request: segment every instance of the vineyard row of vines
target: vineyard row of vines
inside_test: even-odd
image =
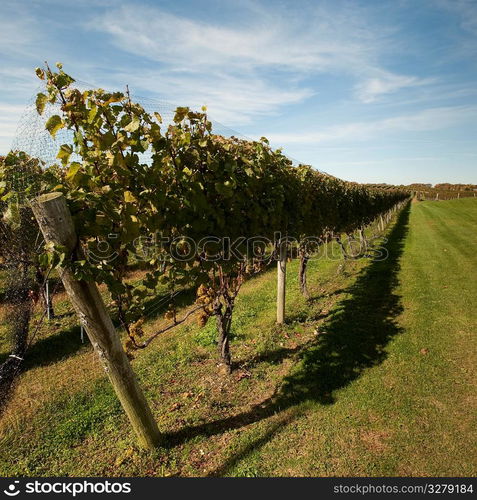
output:
[[[273,261],[286,262],[287,255],[300,258],[300,288],[306,296],[306,267],[312,251],[332,238],[341,244],[341,235],[364,235],[364,228],[379,219],[381,225],[410,198],[407,190],[371,188],[337,179],[318,172],[308,165],[295,165],[279,150],[272,149],[265,138],[255,141],[215,135],[204,108],[200,113],[177,107],[173,122],[165,126],[159,113],[149,114],[125,92],[108,92],[101,89],[81,91],[74,87],[74,80],[57,64],[57,70],[37,69],[37,75],[46,85],[35,101],[40,115],[48,104],[59,104],[61,112],[48,118],[45,126],[53,137],[62,127],[72,131],[72,142],[59,147],[57,165],[48,165],[19,151],[12,152],[4,159],[0,173],[2,232],[7,235],[13,231],[24,235],[15,251],[25,264],[25,277],[31,265],[41,277],[55,267],[65,270],[79,282],[105,284],[112,298],[110,310],[127,333],[126,351],[132,357],[135,350],[144,348],[163,331],[181,323],[195,311],[202,326],[213,316],[216,320],[218,349],[221,361],[227,371],[231,371],[230,331],[236,297],[246,278],[262,271]],[[47,239],[43,252],[37,253],[38,242],[31,233],[39,233],[29,205],[22,200],[51,192],[61,194],[74,221],[77,243],[73,250]],[[146,339],[142,328],[148,299],[154,298],[160,286],[168,288],[171,298],[166,317],[170,324]],[[197,291],[197,299],[192,309],[180,318],[174,301],[177,289],[193,285]],[[142,278],[133,284],[127,280],[128,269],[139,261],[144,271]],[[19,199],[17,190],[19,174],[27,181]],[[168,245],[157,245],[158,236],[161,242],[174,242],[174,255]],[[24,302],[28,287],[22,284]]]

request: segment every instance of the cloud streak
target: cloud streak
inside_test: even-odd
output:
[[[174,71],[148,70],[140,74],[125,72],[114,72],[107,77],[110,87],[115,87],[117,82],[128,82],[131,88],[149,92],[167,97],[171,109],[178,105],[188,105],[196,109],[206,105],[210,114],[216,120],[237,125],[250,123],[253,118],[277,114],[283,105],[297,104],[312,96],[314,92],[311,88],[294,86],[287,88],[274,85],[257,75],[238,76],[220,72],[215,73],[211,82],[211,76],[192,73],[185,71]]]
[[[332,126],[313,131],[306,131],[289,134],[269,134],[268,138],[274,145],[293,144],[318,144],[339,141],[343,144],[347,142],[375,139],[385,134],[406,132],[411,133],[432,131],[445,129],[477,119],[477,106],[451,106],[426,109],[412,114],[400,115],[378,120],[347,123]]]
[[[428,85],[432,81],[412,76],[395,74],[379,66],[380,50],[389,46],[391,31],[383,26],[371,26],[367,18],[368,12],[356,5],[338,4],[331,9],[325,4],[318,4],[305,10],[302,16],[289,16],[286,9],[266,9],[255,3],[249,4],[248,23],[205,22],[175,15],[156,7],[127,4],[96,17],[87,23],[88,29],[106,34],[116,48],[160,65],[160,70],[145,69],[143,73],[127,75],[128,81],[148,90],[162,94],[178,102],[209,104],[217,118],[235,123],[245,123],[255,116],[270,113],[281,106],[303,102],[321,89],[302,83],[313,75],[327,74],[339,78],[355,80],[354,94],[362,103],[372,103],[405,88]]]
[[[374,77],[359,83],[355,88],[356,94],[361,101],[365,103],[371,103],[380,100],[383,96],[394,93],[402,89],[425,86],[435,83],[437,79],[431,78],[420,78],[413,76],[398,75],[384,72],[380,75],[378,74]]]
[[[272,67],[294,72],[323,71],[338,67],[344,69],[359,65],[374,50],[371,42],[376,41],[370,33],[357,29],[358,20],[353,16],[347,19],[337,11],[330,13],[319,7],[311,12],[311,18],[285,18],[284,14],[263,9],[260,16],[243,26],[238,27],[215,23],[207,23],[174,15],[156,7],[125,5],[116,10],[110,11],[88,23],[90,28],[109,34],[114,44],[122,50],[179,68],[202,71],[203,69],[226,68],[231,71]]]

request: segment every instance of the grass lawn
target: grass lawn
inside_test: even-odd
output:
[[[158,338],[148,349],[139,353],[133,363],[164,436],[163,446],[153,454],[138,450],[126,419],[90,346],[80,344],[74,318],[63,293],[56,300],[64,319],[37,341],[10,403],[0,422],[0,476],[22,475],[287,476],[419,476],[475,476],[477,472],[477,336],[477,277],[477,199],[414,203],[403,211],[387,232],[387,260],[311,260],[308,278],[312,297],[307,303],[298,293],[297,262],[291,262],[287,285],[288,322],[282,330],[275,327],[275,272],[271,270],[247,282],[239,296],[233,327],[232,354],[236,368],[230,377],[218,375],[212,321],[202,330],[192,321]],[[163,320],[151,316],[145,331],[154,332]]]

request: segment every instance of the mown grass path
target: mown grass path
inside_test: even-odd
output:
[[[297,292],[296,263],[291,263],[288,284],[288,323],[282,331],[274,328],[274,271],[268,272],[246,283],[237,305],[232,348],[237,367],[232,377],[219,377],[216,366],[212,324],[201,330],[191,322],[161,338],[133,362],[165,436],[164,445],[153,456],[136,449],[126,420],[90,348],[63,350],[64,356],[32,364],[22,377],[11,404],[0,425],[0,474],[5,475],[217,475],[247,476],[388,475],[472,476],[477,474],[477,392],[476,388],[477,332],[477,201],[472,198],[452,201],[415,203],[402,213],[387,234],[389,258],[378,262],[330,260],[311,261],[309,275],[312,298],[308,303]],[[153,332],[158,320],[152,318],[146,327]],[[59,332],[62,342],[68,340],[68,332]],[[42,345],[38,342],[35,352],[42,355]]]

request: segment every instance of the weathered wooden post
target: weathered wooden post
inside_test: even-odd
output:
[[[283,324],[285,317],[285,309],[286,287],[286,275],[287,253],[287,244],[286,240],[281,239],[279,243],[279,257],[277,261],[277,324]]]
[[[365,242],[364,229],[365,231],[364,227],[360,227],[358,230],[359,239],[361,246]]]
[[[105,370],[142,446],[151,449],[156,447],[160,438],[160,433],[151,411],[140,387],[109,315],[95,283],[75,279],[73,273],[66,263],[60,270],[60,275],[68,295],[95,350],[103,364]],[[32,201],[32,209],[46,241],[65,247],[69,253],[83,259],[81,247],[79,247],[73,221],[64,197],[61,193],[50,193],[39,197]]]
[[[45,300],[46,304],[47,320],[50,321],[51,319],[51,311],[50,300],[49,285],[49,281],[47,278],[45,285]]]

